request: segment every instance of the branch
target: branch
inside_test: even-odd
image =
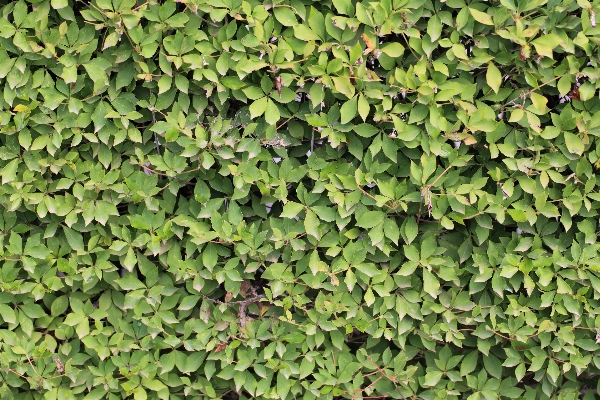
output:
[[[253,296],[243,300],[230,302],[225,302],[202,295],[203,298],[214,304],[227,305],[227,306],[234,305],[239,305],[238,315],[240,322],[240,326],[245,329],[247,316],[246,313],[247,308],[251,303],[259,302],[265,297],[257,294],[255,289],[251,288]]]

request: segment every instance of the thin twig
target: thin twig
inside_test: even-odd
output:
[[[142,164],[139,164],[141,168],[148,171],[148,172],[170,178],[173,178],[177,180],[181,183],[184,183],[190,185],[194,185],[195,183],[188,181],[186,181],[175,176],[171,176],[154,170],[146,165]],[[199,167],[194,169],[186,171],[181,172],[181,174],[185,174],[197,171],[201,169],[201,167]]]
[[[278,126],[277,125],[276,130],[279,130],[280,129],[285,125],[291,120],[295,117],[293,116],[289,118],[283,122]]]
[[[37,371],[31,360],[28,355],[29,354],[25,354],[25,355],[28,360],[28,362],[32,367],[35,373],[37,374]]]
[[[228,306],[233,305],[239,305],[238,315],[240,322],[240,326],[245,329],[246,323],[246,312],[247,308],[250,304],[258,302],[262,300],[265,297],[257,294],[255,289],[251,288],[253,296],[243,300],[230,302],[225,302],[202,295],[203,298],[215,304],[226,305]]]
[[[160,147],[160,143],[158,138],[158,134],[155,132],[153,132],[155,141],[155,143],[158,155],[161,155]],[[152,115],[152,123],[155,124],[157,123],[154,109],[154,105],[150,110]],[[150,96],[152,96],[152,92],[150,89]]]

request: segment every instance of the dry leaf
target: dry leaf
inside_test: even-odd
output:
[[[263,303],[261,303],[260,312],[259,316],[261,317],[270,309],[270,305]]]
[[[228,343],[226,342],[222,342],[215,348],[214,353],[217,353],[224,350],[227,346]]]
[[[370,38],[364,33],[361,36],[367,47],[366,48],[363,53],[363,55],[367,55],[372,52],[375,48],[376,46]]]
[[[243,281],[242,282],[240,288],[240,293],[243,298],[247,298],[251,290],[251,285],[245,280]]]
[[[205,301],[200,308],[199,315],[200,319],[206,323],[209,321],[211,312],[210,310],[210,306]]]
[[[281,98],[282,80],[281,76],[277,76],[274,83],[280,97]]]
[[[53,360],[56,365],[57,370],[60,374],[61,373],[64,371],[64,366],[60,359],[58,358],[56,358]]]
[[[463,141],[465,144],[466,145],[472,145],[478,142],[477,141],[472,135],[469,135],[463,139]]]
[[[330,281],[333,286],[339,286],[339,280],[335,277],[336,276],[332,274],[331,276],[330,274]]]
[[[580,94],[579,90],[577,86],[575,86],[567,95],[570,99],[580,101]]]

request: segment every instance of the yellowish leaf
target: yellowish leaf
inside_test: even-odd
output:
[[[492,18],[486,13],[469,7],[469,10],[471,14],[476,21],[486,25],[494,25]]]
[[[536,110],[542,113],[546,111],[546,105],[548,101],[547,98],[535,92],[530,92],[530,97],[534,106]]]

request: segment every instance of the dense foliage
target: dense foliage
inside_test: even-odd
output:
[[[594,399],[600,368],[600,262],[598,236],[600,134],[599,1],[580,0],[380,0],[178,0],[21,0],[2,3],[0,25],[0,259],[0,396],[5,399],[181,399],[186,398],[331,399],[338,398],[449,399]]]

